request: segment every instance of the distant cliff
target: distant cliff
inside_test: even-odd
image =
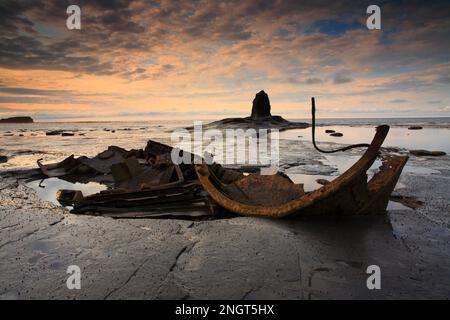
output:
[[[4,119],[0,119],[0,123],[32,123],[34,122],[32,118],[27,116],[23,117],[13,117]]]

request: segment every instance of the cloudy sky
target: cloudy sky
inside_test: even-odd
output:
[[[309,118],[309,98],[315,95],[321,117],[345,117],[450,116],[450,1],[330,1],[238,0],[234,1],[200,0],[189,1],[113,0],[17,0],[0,0],[0,117],[30,115],[38,119],[103,120],[107,119],[192,118],[204,119],[249,115],[254,94],[263,88],[270,96],[273,113],[290,118]],[[371,3],[381,7],[382,30],[368,30],[366,26],[366,9]],[[66,25],[66,8],[74,3],[81,7],[81,30],[67,30]]]

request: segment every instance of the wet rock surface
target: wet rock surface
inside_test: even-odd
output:
[[[61,135],[63,131],[61,130],[54,130],[56,131],[52,131],[46,132],[46,136],[52,136]]]
[[[413,197],[422,204],[414,210],[409,208],[389,211],[387,216],[375,217],[272,220],[241,217],[237,218],[207,221],[191,221],[170,219],[113,220],[109,218],[71,215],[67,211],[37,198],[32,190],[23,185],[29,178],[34,180],[32,171],[0,172],[0,298],[9,299],[52,298],[71,299],[96,298],[100,299],[205,298],[245,299],[270,298],[314,299],[343,298],[447,298],[450,294],[450,252],[450,207],[448,193],[450,175],[449,156],[431,158],[411,157],[402,175],[396,195],[403,198]],[[333,157],[320,154],[314,151],[309,141],[292,142],[280,141],[281,163],[286,164],[286,171],[296,174],[326,175],[331,180],[339,174],[339,166]],[[58,151],[35,146],[36,150],[0,151],[12,159],[4,166],[12,166],[16,157],[32,155],[35,159],[43,157],[47,163],[64,159],[67,155]],[[78,264],[82,271],[82,290],[67,290],[65,283],[67,266]],[[382,273],[382,289],[370,291],[366,289],[366,267],[373,264],[379,265]],[[357,149],[345,154],[350,166],[361,156]],[[323,148],[336,148],[341,144],[321,142]],[[28,167],[36,167],[35,161],[26,161]]]
[[[410,154],[417,156],[445,156],[446,154],[445,152],[441,151],[437,151],[419,150],[412,150],[411,149]]]
[[[66,210],[37,198],[32,190],[22,184],[33,175],[32,171],[0,172],[0,298],[7,299],[49,298],[54,299],[165,299],[257,299],[418,298],[447,298],[450,294],[450,201],[448,197],[449,174],[448,159],[438,158],[427,163],[437,173],[423,174],[418,170],[405,170],[395,194],[405,197],[413,196],[423,204],[419,208],[389,211],[387,216],[350,218],[290,219],[273,220],[241,217],[231,219],[200,221],[148,219],[132,220],[114,220],[110,218],[72,215]],[[66,285],[68,265],[79,265],[82,275],[81,290],[67,290]],[[374,264],[381,267],[382,290],[368,290],[366,268]]]

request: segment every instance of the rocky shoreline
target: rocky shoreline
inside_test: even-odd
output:
[[[43,157],[45,162],[59,161],[70,155],[71,147],[39,145],[33,142],[32,146],[17,148],[15,143],[0,151],[9,158],[0,171],[0,299],[249,299],[371,299],[430,298],[447,299],[450,295],[450,200],[447,193],[450,180],[450,156],[411,156],[394,194],[397,203],[389,209],[387,215],[352,218],[280,219],[275,220],[241,217],[203,220],[163,219],[118,219],[70,214],[68,210],[41,199],[26,185],[29,181],[39,179],[36,160]],[[313,175],[314,179],[335,177],[342,171],[338,159],[315,152],[309,140],[299,140],[296,133],[294,144],[291,140],[281,140],[281,170],[292,175]],[[98,134],[104,131],[103,126],[96,130],[81,128],[86,137],[47,137],[41,131],[41,139],[59,139],[66,144],[83,144],[84,139],[99,139]],[[367,266],[380,265],[382,276],[382,289],[370,291],[366,288]],[[82,290],[68,290],[66,286],[67,268],[71,265],[79,265],[82,273]],[[131,136],[148,137],[153,129],[126,131],[121,141],[120,128],[116,134],[109,133],[120,146],[120,141],[137,145]],[[354,150],[345,154],[344,164],[360,157],[360,151]],[[325,149],[341,146],[335,142],[320,142]],[[98,152],[102,147],[94,143],[91,149],[78,150]],[[407,154],[408,150],[390,148],[389,152]],[[252,119],[251,127],[261,121]]]
[[[447,190],[450,179],[448,156],[431,159],[412,161],[413,166],[425,167],[440,174],[421,173],[419,169],[407,169],[402,175],[396,195],[416,198],[424,204],[415,210],[403,207],[388,211],[388,216],[352,218],[290,219],[273,220],[239,217],[228,219],[201,221],[166,219],[115,220],[110,218],[72,215],[66,210],[37,198],[33,191],[24,185],[35,174],[37,170],[7,171],[0,172],[0,254],[0,299],[166,299],[324,299],[431,298],[446,299],[450,293],[450,254],[447,249],[450,244],[450,201]],[[67,265],[79,265],[82,271],[82,290],[68,290],[65,285]],[[373,264],[379,265],[382,272],[382,289],[370,291],[366,287],[366,267]]]

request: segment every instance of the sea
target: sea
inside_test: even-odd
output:
[[[52,163],[60,161],[71,155],[92,157],[113,145],[128,149],[144,149],[149,138],[173,146],[175,142],[170,138],[173,132],[193,125],[193,120],[152,120],[147,121],[81,122],[38,122],[26,124],[0,124],[0,154],[7,157],[9,161],[0,164],[0,172],[5,171],[37,168],[37,160],[42,159],[43,163]],[[332,149],[345,145],[361,143],[370,143],[375,133],[376,126],[383,124],[391,125],[390,132],[383,146],[404,154],[413,149],[423,149],[450,153],[450,117],[444,118],[363,118],[341,119],[317,119],[316,141],[324,149]],[[283,131],[279,133],[279,168],[295,182],[304,184],[306,192],[319,187],[316,180],[320,178],[331,180],[341,174],[357,161],[364,150],[355,150],[329,155],[320,153],[313,148],[311,141],[311,128]],[[47,200],[55,202],[54,191],[61,187],[79,189],[83,190],[83,186],[74,186],[58,179],[47,179],[47,181],[32,181],[29,185]],[[105,187],[91,184],[84,187],[84,193],[92,194],[101,190]],[[49,136],[45,133],[57,130],[74,133],[73,137],[59,135]],[[324,131],[330,129],[342,133],[343,137],[333,137]],[[422,166],[421,171],[431,174],[436,173]],[[417,166],[411,167],[406,166],[405,170],[419,171]],[[421,130],[408,130],[412,126],[422,126]],[[294,121],[310,122],[310,119],[290,119]],[[374,166],[374,171],[381,163],[377,162]],[[47,183],[48,189],[42,188]]]

